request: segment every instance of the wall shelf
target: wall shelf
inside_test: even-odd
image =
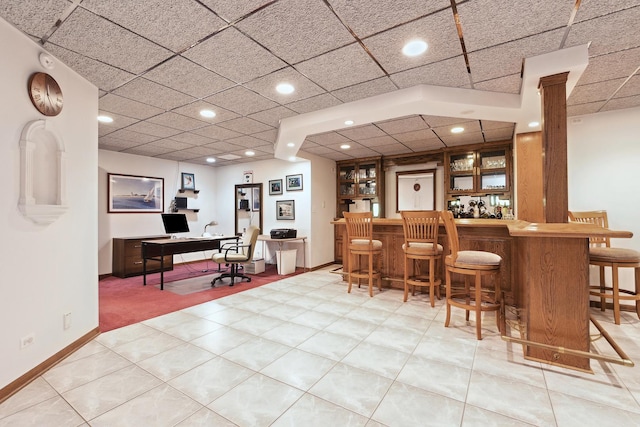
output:
[[[193,192],[194,194],[198,194],[200,191],[201,190],[191,189],[184,189],[180,188],[182,189],[178,189],[178,192],[181,193],[188,192],[186,191]]]
[[[186,208],[175,208],[175,211],[192,211],[196,213],[199,212],[199,207],[198,209]]]

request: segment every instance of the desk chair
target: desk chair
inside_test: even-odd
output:
[[[466,320],[469,321],[469,312],[474,310],[476,319],[476,335],[478,340],[482,340],[481,331],[481,316],[483,311],[497,311],[496,320],[499,331],[504,333],[504,316],[502,312],[502,301],[500,289],[500,271],[501,257],[494,253],[482,251],[460,251],[457,228],[451,211],[443,211],[442,216],[448,238],[451,253],[445,257],[446,277],[446,314],[445,327],[448,327],[450,322],[451,305],[466,310]],[[451,277],[452,272],[464,275],[464,288],[452,290]],[[492,275],[495,287],[493,292],[482,289],[482,276]],[[469,283],[472,276],[475,280],[473,286]]]
[[[410,285],[415,296],[415,287],[429,287],[430,305],[434,308],[434,292],[440,300],[440,288],[441,280],[437,272],[437,262],[442,258],[443,247],[438,244],[438,236],[440,215],[438,211],[419,210],[414,211],[400,211],[403,222],[404,242],[402,247],[404,252],[404,303],[408,298],[408,292]],[[428,273],[426,274],[420,271],[420,261],[428,261]],[[413,276],[409,272],[411,264],[413,268]]]
[[[246,230],[241,242],[234,242],[223,244],[220,248],[220,252],[212,255],[213,262],[220,264],[225,263],[230,265],[230,272],[224,273],[212,280],[211,285],[214,286],[216,281],[227,277],[231,279],[230,286],[234,286],[236,278],[240,278],[240,281],[245,280],[250,283],[251,277],[238,273],[239,264],[251,262],[259,233],[259,228],[252,226]]]
[[[355,213],[345,212],[343,213],[346,223],[347,245],[347,254],[343,254],[348,260],[348,293],[350,293],[352,288],[352,280],[355,278],[358,282],[358,287],[360,287],[360,278],[368,279],[369,295],[373,297],[373,280],[377,278],[379,291],[382,290],[381,268],[382,246],[382,242],[378,240],[373,240],[373,231],[372,212]],[[361,257],[367,257],[367,267],[361,266]],[[373,262],[375,257],[377,257],[377,263]],[[374,269],[374,264],[378,265]]]
[[[612,299],[613,303],[614,317],[615,324],[620,325],[620,300],[628,300],[635,301],[636,307],[636,313],[640,319],[640,252],[631,249],[621,248],[610,248],[610,237],[590,237],[589,242],[589,265],[599,266],[599,285],[590,286],[590,295],[599,297],[601,312],[606,310],[606,299]],[[595,211],[569,212],[569,221],[594,224],[608,229],[608,220],[606,211]],[[619,289],[618,268],[635,268],[635,291]],[[612,285],[607,287],[605,279],[605,267],[611,268],[612,274]]]

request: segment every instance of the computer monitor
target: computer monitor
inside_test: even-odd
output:
[[[163,224],[165,229],[165,233],[169,234],[182,233],[190,232],[186,216],[185,214],[178,214],[175,213],[171,214],[161,214],[162,216]]]

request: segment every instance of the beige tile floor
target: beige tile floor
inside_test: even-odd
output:
[[[484,340],[476,341],[474,325],[465,323],[462,310],[454,310],[451,327],[443,328],[445,307],[441,300],[431,309],[425,296],[419,295],[402,304],[402,292],[388,289],[369,298],[364,287],[348,294],[340,277],[326,269],[287,278],[264,286],[116,330],[104,333],[0,405],[0,426],[371,426],[640,426],[640,369],[592,361],[593,375],[523,360],[521,347],[501,341],[490,314],[483,323]],[[611,313],[594,312],[631,358],[640,362],[640,320],[625,312],[623,326],[612,325]],[[606,343],[595,342],[594,350],[609,353]]]

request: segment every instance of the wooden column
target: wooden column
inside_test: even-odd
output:
[[[549,223],[568,223],[568,190],[567,167],[567,123],[566,100],[566,85],[568,72],[558,74],[541,78],[539,84],[542,108],[542,135],[544,222]]]

